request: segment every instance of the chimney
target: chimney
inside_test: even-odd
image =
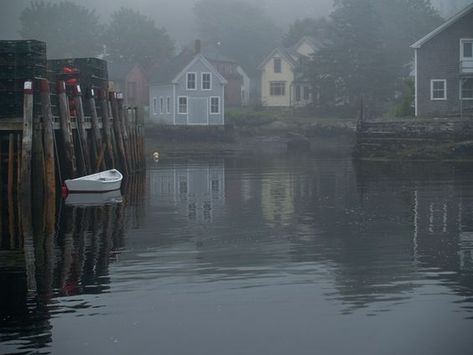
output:
[[[201,41],[198,39],[195,40],[194,51],[194,55],[200,54],[201,50]]]

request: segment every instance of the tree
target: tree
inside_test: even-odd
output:
[[[122,7],[117,11],[113,13],[110,22],[105,30],[104,37],[104,41],[108,55],[107,59],[113,62],[127,63],[131,64],[138,63],[146,68],[159,61],[166,60],[173,56],[174,46],[172,41],[164,28],[158,29],[153,20],[131,9]]]
[[[32,1],[29,6],[23,10],[20,16],[20,21],[21,25],[20,34],[24,39],[35,39],[47,42],[48,57],[54,58],[75,57],[85,57],[97,55],[101,49],[100,38],[102,31],[102,27],[97,16],[94,11],[68,1],[63,1],[56,4],[50,2],[38,1]]]
[[[329,24],[326,18],[322,17],[320,18],[310,18],[298,19],[290,25],[287,33],[283,37],[283,45],[287,48],[297,43],[303,36],[308,36],[320,41],[324,41],[327,37],[329,32]]]
[[[331,17],[330,30],[324,47],[315,56],[309,71],[315,85],[320,87],[321,100],[326,109],[343,106],[352,111],[358,107],[360,97],[370,106],[371,110],[380,113],[386,109],[386,105],[394,101],[395,93],[402,90],[412,56],[409,45],[439,24],[440,18],[428,0],[336,0]]]
[[[196,21],[197,30],[201,40],[206,43],[220,44],[220,49],[222,53],[232,58],[241,64],[248,72],[254,72],[266,53],[278,43],[281,32],[259,7],[253,5],[245,2],[214,0],[199,0],[193,9]]]

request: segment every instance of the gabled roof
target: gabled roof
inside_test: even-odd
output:
[[[299,47],[305,42],[312,48],[314,52],[318,49],[320,48],[320,44],[314,37],[308,36],[303,36],[296,44],[291,47],[294,51],[297,51],[298,46]]]
[[[288,49],[280,47],[276,47],[269,55],[268,54],[258,67],[260,71],[268,61],[277,53],[283,58],[293,67],[295,67],[296,63],[296,61],[291,54],[290,54]]]
[[[420,47],[443,31],[448,28],[455,23],[468,14],[473,11],[473,3],[472,3],[455,15],[451,17],[441,25],[419,40],[410,46],[410,47],[415,49]]]
[[[196,62],[200,61],[207,67],[209,71],[213,72],[213,73],[222,84],[227,84],[227,82],[225,78],[219,73],[213,65],[209,63],[207,59],[201,54],[197,54],[173,79],[172,82],[174,84],[178,82],[179,78],[185,74]]]
[[[167,62],[160,65],[152,72],[151,77],[151,83],[156,84],[171,84],[173,80],[180,71],[193,59],[194,55],[192,50],[185,49],[178,55]]]
[[[112,62],[108,62],[108,67],[109,79],[111,80],[115,80],[120,81],[125,80],[129,73],[136,67],[139,68],[144,74],[144,69],[137,63],[132,63],[134,64],[128,63]]]

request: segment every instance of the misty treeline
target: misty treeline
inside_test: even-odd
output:
[[[47,44],[48,58],[91,57],[101,56],[110,61],[133,64],[138,63],[147,68],[158,62],[168,60],[174,53],[174,43],[164,28],[158,28],[152,19],[132,9],[123,7],[113,12],[108,23],[102,23],[95,11],[69,1],[65,1],[58,3],[43,1],[32,1],[28,7],[21,12],[20,19],[21,26],[20,31],[21,38],[44,40]]]
[[[361,97],[373,111],[384,111],[398,103],[398,114],[408,114],[411,107],[412,84],[408,80],[412,67],[413,54],[409,46],[443,21],[429,0],[334,0],[333,12],[327,17],[298,19],[284,31],[276,20],[270,17],[258,6],[242,0],[198,0],[193,9],[196,34],[188,43],[199,37],[204,45],[214,45],[224,55],[234,59],[254,78],[258,77],[257,67],[265,56],[277,46],[291,47],[303,36],[312,36],[319,47],[311,60],[300,63],[299,74],[312,81],[314,102],[312,109],[316,111],[333,112],[351,112],[359,107]],[[102,23],[95,11],[69,1],[55,3],[44,1],[33,1],[21,14],[21,34],[23,38],[32,38],[47,41],[49,57],[78,57],[102,55],[109,61],[141,64],[146,68],[165,62],[175,56],[175,44],[165,29],[159,27],[149,17],[129,8],[121,8],[115,11],[106,23]],[[180,21],[178,12],[175,21]]]

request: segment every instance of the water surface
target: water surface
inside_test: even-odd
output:
[[[447,164],[353,164],[350,159],[323,160],[310,157],[256,155],[236,158],[198,160],[194,158],[160,162],[150,166],[143,180],[124,191],[124,203],[98,207],[62,207],[58,214],[58,230],[53,236],[35,235],[34,290],[21,262],[22,245],[11,245],[7,229],[3,229],[0,265],[0,353],[85,354],[471,354],[473,342],[473,171],[470,166],[455,166]]]

